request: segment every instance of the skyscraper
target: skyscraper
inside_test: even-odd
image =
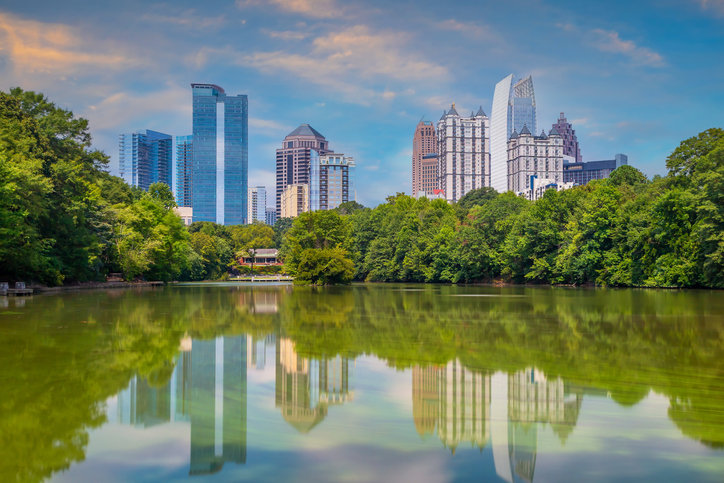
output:
[[[355,163],[353,157],[347,157],[340,153],[330,153],[319,155],[316,151],[312,151],[310,161],[309,200],[309,209],[313,211],[334,209],[342,203],[355,200],[354,178]]]
[[[412,195],[417,196],[422,190],[426,194],[430,194],[424,185],[423,176],[423,160],[426,155],[437,153],[437,143],[435,129],[434,125],[430,122],[420,121],[416,127],[413,139],[412,170]]]
[[[119,175],[130,185],[147,190],[151,183],[162,182],[171,187],[172,161],[172,137],[167,134],[150,130],[119,135]]]
[[[559,118],[555,124],[553,124],[553,128],[560,134],[563,140],[563,155],[573,157],[575,162],[582,162],[582,157],[579,145],[575,131],[572,126],[572,124],[567,121],[563,112],[561,112]]]
[[[176,136],[176,165],[177,169],[176,190],[176,201],[179,207],[192,207],[192,192],[193,158],[193,136],[189,135],[185,136]]]
[[[470,117],[460,117],[453,104],[450,110],[445,112],[437,124],[438,160],[438,187],[443,190],[447,200],[453,202],[457,201],[469,191],[489,185],[490,154],[489,121],[481,107],[476,114],[471,113]]]
[[[490,125],[491,167],[491,186],[500,192],[505,192],[507,188],[507,142],[514,130],[520,132],[525,124],[531,132],[535,133],[537,128],[536,105],[533,84],[531,76],[513,83],[514,75],[510,74],[495,85]]]
[[[519,194],[527,190],[533,190],[532,178],[539,178],[548,180],[552,183],[563,183],[563,168],[562,139],[554,127],[547,136],[544,131],[538,136],[534,136],[524,124],[520,134],[515,129],[508,142],[508,175],[507,190]]]
[[[246,95],[227,96],[223,88],[213,84],[201,84],[191,83],[193,102],[193,166],[192,201],[194,221],[208,221],[229,225],[244,224],[247,214],[248,140],[248,100]]]
[[[248,211],[247,220],[249,224],[253,223],[255,221],[266,222],[266,188],[263,186],[257,186],[255,187],[249,188],[248,197]]]
[[[281,149],[276,149],[276,210],[278,215],[283,217],[281,197],[286,187],[293,184],[309,184],[309,177],[310,161],[313,149],[321,155],[330,152],[327,141],[323,135],[307,124],[302,124],[284,138]]]

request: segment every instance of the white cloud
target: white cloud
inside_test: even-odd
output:
[[[337,4],[336,0],[236,0],[237,7],[242,8],[253,6],[266,6],[271,4],[283,11],[291,13],[299,14],[314,18],[332,18],[341,16],[343,12],[342,8]]]
[[[196,30],[205,30],[219,28],[226,24],[226,19],[224,15],[220,15],[212,17],[203,16],[197,11],[193,9],[188,9],[171,15],[158,13],[147,13],[141,16],[141,20],[154,23],[161,23],[179,26]]]
[[[490,27],[479,23],[471,22],[463,22],[453,19],[449,19],[437,23],[437,27],[443,30],[455,31],[473,38],[499,41],[499,36],[494,33]]]
[[[289,30],[285,31],[277,31],[273,30],[263,29],[262,32],[269,37],[274,39],[278,39],[286,41],[302,40],[308,37],[310,33],[299,31],[293,31]]]
[[[712,11],[716,14],[720,16],[724,16],[724,0],[698,0],[699,4],[700,4],[701,8],[707,11]]]
[[[293,128],[277,121],[257,118],[249,118],[249,125],[250,129],[257,131],[261,131],[269,134],[273,134],[286,133],[290,132]]]
[[[621,39],[617,31],[609,31],[601,29],[596,29],[592,31],[593,39],[593,44],[598,50],[625,55],[638,64],[654,67],[662,67],[666,64],[662,55],[646,47],[638,46],[634,41]]]

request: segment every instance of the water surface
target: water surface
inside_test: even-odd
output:
[[[724,300],[720,292],[378,285],[317,289],[284,285],[192,284],[153,289],[80,292],[15,299],[0,298],[0,481],[173,481],[182,480],[311,481],[723,481],[724,473]]]

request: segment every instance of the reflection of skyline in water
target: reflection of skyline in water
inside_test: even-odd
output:
[[[147,380],[134,375],[128,388],[118,394],[118,422],[146,428],[164,423],[180,421],[190,423],[190,459],[189,474],[193,475],[219,472],[225,463],[245,464],[246,460],[247,396],[247,336],[219,337],[209,340],[184,340],[181,345],[183,350],[176,359],[176,365],[169,381],[162,386],[152,387]]]
[[[284,419],[301,433],[307,433],[326,417],[328,406],[341,404],[353,400],[353,393],[350,389],[349,380],[349,359],[338,355],[331,358],[318,359],[303,357],[296,353],[294,343],[291,339],[279,337],[276,344],[276,386],[275,405],[280,408]]]
[[[497,373],[492,376],[476,372],[464,367],[457,359],[443,366],[413,367],[412,372],[412,397],[413,417],[418,434],[424,436],[437,433],[443,445],[453,453],[460,444],[467,443],[482,450],[488,445],[492,446],[496,474],[505,481],[533,481],[538,445],[538,424],[550,423],[563,443],[576,423],[581,404],[581,395],[570,393],[561,378],[548,380],[542,372],[532,367],[511,374]]]

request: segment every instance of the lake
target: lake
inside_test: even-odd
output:
[[[81,291],[14,299],[0,297],[0,481],[227,481],[541,481],[724,481],[724,299],[722,292],[373,284],[326,288],[255,284],[207,283],[144,289]]]

